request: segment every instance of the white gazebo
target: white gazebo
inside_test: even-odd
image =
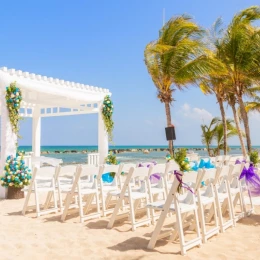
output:
[[[108,138],[104,123],[102,116],[102,105],[105,95],[111,95],[109,90],[73,82],[66,81],[50,77],[43,76],[4,67],[0,68],[0,92],[1,98],[0,102],[1,122],[1,151],[0,174],[1,176],[4,167],[5,161],[8,155],[15,155],[16,149],[17,136],[12,131],[11,125],[8,112],[6,105],[5,94],[6,87],[16,80],[16,86],[21,89],[23,98],[20,111],[20,117],[32,117],[32,148],[33,156],[40,157],[41,141],[41,117],[47,117],[73,115],[98,113],[98,143],[99,163],[103,163],[108,153]],[[0,198],[5,197],[5,189],[0,186]]]

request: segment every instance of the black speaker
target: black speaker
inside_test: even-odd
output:
[[[167,127],[165,128],[166,136],[167,141],[174,140],[176,140],[175,130],[174,126],[169,126],[171,127]]]

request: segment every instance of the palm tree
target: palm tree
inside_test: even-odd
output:
[[[224,134],[223,127],[224,129],[223,123],[219,123],[215,128],[214,130],[215,134],[215,139],[217,147],[215,151],[215,155],[220,155],[220,150],[223,150],[224,148]],[[230,119],[228,119],[226,120],[227,130],[227,139],[231,137],[236,136],[238,135],[238,131],[235,125],[234,124],[234,120]],[[228,145],[227,144],[227,149],[229,149]]]
[[[216,72],[210,74],[206,77],[200,78],[200,86],[199,84],[201,90],[205,95],[214,93],[216,97],[217,101],[219,105],[223,127],[223,145],[224,155],[227,155],[227,123],[224,106],[224,102],[226,98],[226,92],[230,91],[225,83],[227,77],[227,73],[226,69],[225,64],[223,64],[219,58],[219,54],[218,50],[224,31],[222,27],[222,19],[218,18],[206,35],[206,40],[208,44],[208,48],[212,50],[215,56],[215,59],[218,59],[220,67]]]
[[[224,150],[224,139],[223,122],[218,117],[214,117],[216,118],[213,118],[209,125],[210,126],[205,125],[201,125],[202,133],[202,143],[206,145],[206,147],[209,156],[215,156],[220,155],[220,150]],[[238,135],[238,131],[232,119],[228,119],[226,120],[227,128],[227,138],[229,138]],[[216,145],[216,148],[211,148],[211,146],[215,141]],[[227,145],[227,149],[229,149],[228,147]]]
[[[260,6],[253,6],[242,11],[235,15],[227,29],[221,42],[218,49],[220,58],[227,68],[232,84],[233,92],[236,96],[237,101],[240,107],[241,115],[245,130],[247,143],[247,147],[249,152],[251,151],[251,142],[248,118],[243,100],[247,88],[260,81],[260,32],[259,28],[253,25],[254,22],[260,19]]]
[[[215,131],[214,131],[216,124],[219,124],[220,120],[220,119],[216,117],[212,119],[209,125],[210,126],[204,125],[206,124],[201,125],[202,133],[202,143],[205,145],[209,156],[213,156],[214,154],[213,149],[209,146],[211,146],[215,136]]]
[[[145,49],[144,55],[147,68],[157,90],[159,100],[165,104],[167,126],[172,126],[170,105],[174,100],[172,96],[174,88],[181,89],[191,83],[195,83],[201,75],[206,74],[215,69],[215,64],[210,58],[210,53],[206,51],[204,44],[202,40],[203,31],[196,23],[192,21],[190,17],[186,15],[182,15],[171,19],[162,29],[159,39],[148,44]],[[173,156],[173,142],[169,140],[169,151]]]
[[[227,121],[224,106],[224,102],[226,98],[226,91],[224,82],[224,78],[218,77],[209,77],[207,80],[203,79],[200,84],[200,88],[203,93],[207,95],[207,94],[211,94],[214,93],[218,102],[221,114],[221,117],[223,128],[222,127],[223,133],[223,145],[224,155],[227,155],[227,137]]]
[[[236,97],[234,93],[229,93],[227,96],[227,101],[231,108],[233,113],[234,119],[236,125],[237,131],[238,136],[240,141],[242,153],[245,158],[247,154],[246,149],[244,144],[243,135],[243,131],[241,130],[239,117],[238,114],[236,107]]]

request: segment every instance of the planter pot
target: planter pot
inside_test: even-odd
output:
[[[24,193],[21,188],[17,188],[12,186],[10,187],[8,187],[7,195],[7,199],[19,199],[24,198]]]

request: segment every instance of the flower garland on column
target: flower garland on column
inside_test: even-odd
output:
[[[18,137],[19,127],[19,122],[20,118],[19,113],[20,106],[22,99],[22,94],[20,89],[16,87],[16,82],[14,82],[9,85],[11,86],[6,87],[6,103],[8,110],[9,114],[9,118],[12,128],[13,133],[15,133]]]
[[[112,141],[113,137],[112,131],[113,133],[114,123],[112,118],[113,112],[113,103],[109,95],[108,95],[104,98],[102,112],[103,118],[108,135],[109,141]]]

